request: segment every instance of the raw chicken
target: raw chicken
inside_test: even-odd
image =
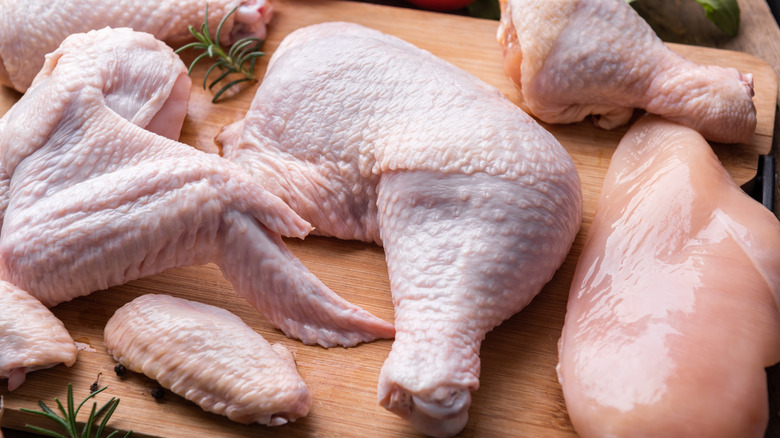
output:
[[[238,292],[289,336],[325,346],[350,345],[393,335],[393,326],[346,302],[327,288],[284,246],[279,234],[303,238],[311,228],[279,199],[266,191],[239,166],[213,154],[208,154],[143,129],[145,122],[154,127],[157,117],[176,118],[159,112],[171,109],[164,98],[183,82],[189,85],[184,65],[171,49],[148,34],[123,29],[105,29],[69,37],[48,59],[29,92],[4,116],[0,136],[0,162],[9,179],[8,205],[0,236],[0,277],[25,290],[49,306],[177,266],[216,262]]]
[[[504,49],[504,61],[506,73],[520,89],[524,100],[523,105],[531,113],[547,123],[569,123],[583,120],[588,114],[593,114],[595,125],[608,129],[627,124],[635,108],[640,108],[697,129],[706,139],[718,142],[735,143],[751,141],[756,125],[756,111],[753,101],[753,80],[751,74],[742,74],[732,68],[698,65],[671,51],[654,33],[647,23],[623,0],[502,0],[503,6],[497,38]]]
[[[612,157],[595,217],[575,272],[559,352],[558,374],[572,423],[581,437],[763,437],[769,414],[765,367],[780,361],[780,321],[778,301],[780,290],[780,223],[771,212],[742,192],[719,162],[706,141],[692,129],[648,115],[629,130]]]
[[[68,35],[109,27],[128,27],[153,34],[157,38],[172,44],[180,44],[191,38],[188,25],[199,27],[203,22],[206,2],[201,0],[159,0],[151,2],[135,0],[114,1],[92,0],[59,0],[41,1],[19,0],[0,0],[0,83],[24,93],[44,63],[44,56],[55,50]],[[234,8],[238,7],[236,13],[229,17],[221,33],[221,42],[226,45],[248,36],[265,39],[267,25],[272,17],[273,10],[271,0],[210,0],[209,4],[209,22],[212,35],[220,21]]]
[[[225,156],[251,170],[256,179],[284,200],[324,235],[384,243],[395,310],[396,339],[379,378],[378,398],[381,405],[407,419],[422,432],[438,436],[454,435],[466,425],[471,391],[478,389],[480,368],[479,349],[486,332],[526,306],[562,263],[578,230],[581,216],[580,182],[571,158],[554,138],[495,89],[449,63],[394,37],[350,23],[328,23],[297,30],[285,39],[275,53],[246,118],[227,128],[218,138]]]
[[[0,378],[8,378],[8,391],[13,391],[24,382],[26,373],[41,369],[49,368],[62,363],[69,367],[77,360],[77,346],[64,326],[47,308],[36,299],[24,291],[5,281],[0,281],[0,343]]]
[[[222,415],[241,423],[258,423],[275,426],[292,422],[308,413],[312,400],[311,394],[298,372],[292,354],[281,344],[272,345],[235,315],[221,308],[165,295],[148,294],[137,298],[116,311],[105,327],[104,338],[107,350],[117,361],[131,371],[143,373],[177,394],[195,403],[204,410]]]

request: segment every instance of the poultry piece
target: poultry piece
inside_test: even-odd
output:
[[[479,348],[486,333],[529,303],[562,263],[579,228],[581,215],[580,181],[572,160],[555,138],[492,87],[464,71],[400,39],[351,23],[326,23],[297,30],[285,38],[269,62],[268,70],[245,118],[226,128],[218,138],[225,156],[247,168],[261,184],[286,201],[322,235],[384,244],[395,311],[396,337],[379,379],[378,398],[381,405],[411,422],[419,431],[436,436],[454,435],[466,425],[472,391],[479,387]]]
[[[153,127],[158,119],[177,118],[161,111],[182,109],[181,105],[168,106],[164,97],[183,82],[189,85],[186,68],[171,49],[149,35],[126,29],[106,29],[70,36],[50,57],[32,87],[4,117],[0,137],[0,163],[10,177],[7,208],[0,236],[0,277],[25,290],[49,306],[174,267],[216,262],[236,291],[289,336],[325,346],[348,346],[393,334],[393,326],[348,303],[324,286],[284,245],[279,234],[303,238],[312,228],[278,198],[269,193],[239,166],[213,154],[208,154],[143,129],[143,120]]]
[[[272,345],[235,315],[223,309],[201,303],[165,295],[147,294],[137,298],[117,310],[105,327],[104,339],[107,350],[117,361],[131,371],[142,373],[179,395],[195,403],[204,410],[225,416],[240,423],[257,423],[274,426],[283,425],[307,414],[312,402],[311,394],[298,372],[292,354],[281,344]]]
[[[5,281],[0,281],[0,352],[0,379],[8,379],[8,390],[13,391],[23,383],[28,372],[49,368],[62,363],[69,367],[75,363],[77,356],[77,346],[61,321],[52,314],[50,310],[26,292]]]
[[[653,116],[646,116],[628,131],[616,150],[609,167],[595,217],[573,278],[559,353],[558,374],[573,425],[581,437],[763,437],[769,413],[765,368],[780,361],[780,320],[777,301],[780,290],[780,221],[768,210],[742,192],[722,166],[703,137],[690,128]]]
[[[547,123],[570,123],[580,121],[592,113],[595,125],[608,130],[627,123],[637,107],[696,129],[708,140],[726,143],[750,142],[756,127],[756,111],[753,101],[753,79],[751,74],[742,74],[735,69],[695,64],[672,51],[658,38],[648,24],[623,0],[502,0],[501,21],[498,30],[498,39],[504,51],[504,66],[507,74],[519,88],[523,99],[522,105],[532,114]]]
[[[0,0],[0,83],[24,93],[44,63],[45,55],[55,50],[68,35],[109,27],[127,27],[152,34],[157,38],[173,45],[180,44],[192,38],[187,26],[200,26],[204,21],[206,2],[199,0],[160,0],[152,2],[136,1],[68,0],[32,1],[26,0]],[[247,37],[266,38],[266,26],[272,18],[273,9],[271,0],[213,0],[209,2],[209,23],[212,35],[218,24],[234,7],[239,9],[227,19],[220,36],[221,42],[228,46],[240,39]]]

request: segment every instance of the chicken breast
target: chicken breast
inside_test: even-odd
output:
[[[286,201],[321,234],[384,244],[395,311],[396,339],[379,378],[378,398],[381,405],[405,418],[423,433],[439,436],[455,435],[466,424],[472,391],[479,387],[479,348],[486,333],[529,303],[561,264],[579,228],[581,215],[581,185],[572,160],[556,139],[492,87],[456,67],[397,38],[355,24],[327,23],[300,29],[285,38],[270,61],[267,73],[245,118],[228,127],[218,138],[225,156],[249,169],[256,180]]]
[[[594,220],[579,260],[571,288],[565,324],[559,346],[558,372],[571,422],[581,437],[763,437],[769,415],[765,368],[780,361],[780,321],[778,301],[780,290],[780,223],[772,213],[740,190],[702,137],[690,128],[653,116],[646,116],[635,124],[621,141],[610,164]]]
[[[131,371],[142,373],[179,395],[197,404],[204,410],[222,415],[241,423],[257,423],[274,426],[294,421],[308,413],[312,399],[307,387],[297,371],[292,354],[281,344],[272,345],[235,315],[221,308],[166,295],[147,294],[139,297],[118,309],[105,326],[104,339],[107,350],[117,361]]]
[[[29,294],[9,283],[0,280],[0,352],[0,378],[8,379],[8,391],[13,391],[25,381],[26,373],[63,364],[69,367],[75,363],[77,356],[77,346],[61,321],[54,316],[50,310]]]
[[[498,30],[498,39],[504,50],[504,65],[507,74],[521,90],[524,107],[535,116],[548,123],[576,123],[593,113],[595,125],[608,129],[627,124],[635,108],[641,108],[693,128],[712,141],[728,143],[751,142],[757,121],[753,97],[753,80],[751,74],[743,74],[732,68],[699,65],[685,59],[665,46],[645,21],[623,0],[502,0],[501,23]]]
[[[153,126],[158,109],[166,109],[165,94],[186,79],[186,68],[171,49],[149,35],[126,29],[106,29],[70,36],[49,58],[33,86],[0,122],[0,162],[8,178],[8,204],[0,236],[0,276],[50,306],[174,267],[216,262],[238,292],[288,335],[310,344],[350,346],[379,337],[393,337],[393,326],[348,303],[325,286],[285,247],[279,235],[304,237],[312,228],[277,197],[271,194],[238,165],[143,129],[145,119]]]
[[[187,26],[199,27],[204,21],[206,2],[193,0],[160,0],[149,2],[133,0],[108,1],[94,0],[52,0],[48,1],[10,0],[0,0],[0,10],[4,11],[0,17],[0,83],[24,93],[44,63],[44,56],[55,50],[68,35],[109,27],[127,27],[152,34],[157,38],[174,45],[192,38]],[[209,0],[209,24],[213,33],[221,20],[234,8],[238,8],[237,12],[229,17],[222,30],[221,41],[227,45],[248,36],[266,39],[266,26],[271,19],[273,10],[271,0]]]

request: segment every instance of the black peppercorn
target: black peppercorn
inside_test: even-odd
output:
[[[164,394],[164,389],[160,386],[156,386],[150,393],[153,398],[158,399],[158,400],[162,398]]]
[[[124,376],[127,370],[126,369],[122,364],[117,364],[114,368],[114,370],[117,376]]]

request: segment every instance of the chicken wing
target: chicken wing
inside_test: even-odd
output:
[[[204,410],[222,415],[241,423],[257,423],[274,426],[292,422],[308,413],[312,400],[309,390],[297,371],[292,354],[281,344],[272,345],[235,315],[221,308],[166,295],[148,294],[139,297],[117,310],[105,326],[104,339],[109,353],[121,364],[131,371],[143,373],[173,392],[194,402]]]
[[[5,281],[0,281],[0,353],[0,378],[8,378],[8,391],[13,391],[25,381],[26,374],[36,370],[49,368],[62,363],[71,367],[77,359],[77,346],[61,321],[47,308],[36,299],[24,291]]]
[[[185,66],[172,50],[150,35],[126,29],[106,29],[70,36],[48,59],[29,92],[5,115],[0,126],[0,162],[7,178],[7,205],[0,235],[0,276],[50,306],[177,266],[216,262],[240,294],[288,335],[309,343],[350,346],[365,341],[393,335],[393,326],[348,303],[325,286],[285,247],[279,235],[303,237],[312,229],[309,225],[235,163],[145,130],[166,107],[165,99],[182,81],[189,86]]]

